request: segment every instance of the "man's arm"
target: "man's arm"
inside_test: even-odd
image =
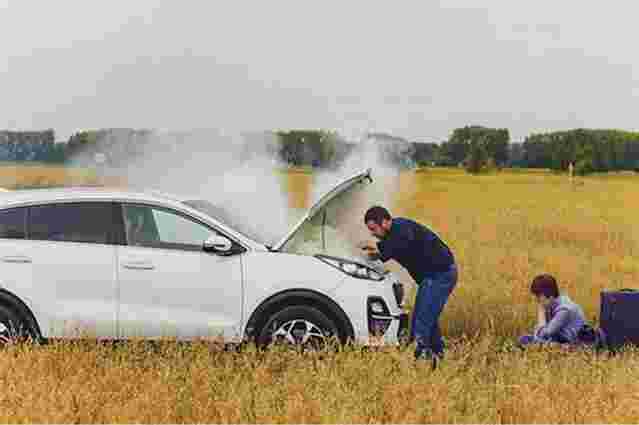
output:
[[[370,260],[381,260],[382,262],[386,262],[391,259],[397,258],[397,255],[401,253],[402,245],[411,240],[411,239],[404,236],[398,236],[397,234],[391,233],[389,236],[379,241],[375,245],[371,242],[364,242],[361,247],[369,256]]]
[[[383,262],[386,262],[392,258],[396,258],[395,254],[397,250],[396,245],[396,240],[391,237],[390,239],[385,239],[377,243],[377,251],[379,254],[379,258],[377,258]]]

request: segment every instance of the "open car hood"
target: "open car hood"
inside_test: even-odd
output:
[[[367,169],[343,180],[323,195],[319,199],[302,217],[287,235],[272,248],[278,251],[296,254],[309,255],[324,254],[354,260],[368,264],[376,268],[382,265],[369,262],[357,245],[362,241],[370,238],[370,234],[363,221],[364,214],[375,198],[375,187],[372,183],[371,169]]]
[[[371,169],[369,168],[358,173],[341,181],[335,186],[320,197],[315,203],[280,241],[272,247],[274,250],[290,252],[294,250],[293,246],[300,243],[300,237],[306,240],[311,239],[315,236],[323,237],[324,241],[323,247],[326,248],[325,242],[326,233],[318,235],[309,235],[310,227],[321,227],[330,226],[336,229],[337,227],[335,211],[338,206],[344,209],[348,207],[347,203],[365,186],[372,182]],[[363,227],[363,219],[363,214],[359,221]],[[357,211],[351,211],[351,213],[356,215]]]

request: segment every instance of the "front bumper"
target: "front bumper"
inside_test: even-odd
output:
[[[373,316],[378,320],[385,320],[389,322],[387,329],[383,334],[370,333],[367,339],[363,341],[363,345],[368,346],[394,346],[410,342],[409,316],[408,312],[402,311],[398,314],[391,314],[386,316],[378,315]]]
[[[399,327],[397,335],[398,341],[400,344],[404,344],[410,342],[409,314],[405,311],[400,314],[399,321]]]
[[[371,294],[367,297],[366,317],[368,336],[365,345],[377,346],[405,344],[410,342],[409,315],[407,311],[403,308],[405,295],[404,286],[392,273],[387,273],[383,292],[375,295]]]

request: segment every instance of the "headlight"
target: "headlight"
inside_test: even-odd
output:
[[[341,270],[343,272],[356,278],[378,281],[384,280],[384,275],[370,267],[356,262],[340,258],[322,255],[317,255],[316,257],[326,263]]]

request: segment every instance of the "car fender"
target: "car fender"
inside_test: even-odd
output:
[[[295,287],[315,290],[322,293],[331,294],[343,283],[347,275],[333,267],[312,256],[280,253],[254,252],[244,256],[244,278],[246,290],[263,299],[277,292]]]
[[[244,266],[244,332],[245,336],[255,331],[256,319],[268,311],[270,307],[279,303],[285,298],[291,300],[300,297],[321,303],[331,309],[330,313],[341,320],[348,322],[347,334],[351,332],[352,327],[347,306],[340,305],[335,298],[335,292],[344,282],[347,275],[311,256],[277,253],[251,253],[245,257]]]
[[[326,314],[330,317],[339,320],[336,324],[342,328],[345,340],[353,339],[355,335],[354,328],[351,320],[341,307],[332,299],[325,295],[309,289],[289,289],[273,295],[259,304],[250,315],[247,321],[244,332],[244,338],[250,340],[254,338],[271,315],[280,310],[285,306],[294,305],[306,305],[314,307]]]

